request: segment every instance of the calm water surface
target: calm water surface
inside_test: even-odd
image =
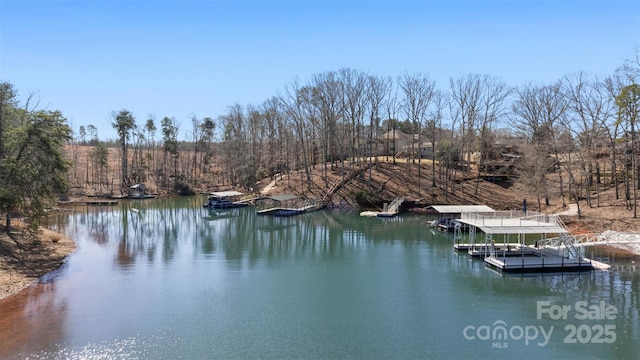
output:
[[[485,268],[484,263],[453,251],[451,236],[430,233],[425,215],[405,215],[392,219],[364,218],[355,213],[324,211],[288,218],[256,216],[253,208],[212,211],[201,207],[202,198],[124,201],[114,207],[79,207],[51,226],[77,241],[79,249],[62,269],[20,294],[0,302],[0,359],[88,359],[375,358],[455,358],[591,358],[640,359],[640,277],[636,258],[594,249],[587,255],[613,264],[613,270],[571,274],[550,274],[531,276],[502,276]]]

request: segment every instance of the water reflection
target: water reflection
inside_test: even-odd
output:
[[[335,256],[346,248],[365,245],[369,242],[420,241],[426,234],[426,229],[420,225],[426,221],[418,216],[374,221],[365,218],[345,221],[349,217],[340,212],[322,212],[291,217],[256,216],[251,208],[240,208],[224,210],[211,210],[197,206],[192,202],[184,201],[175,206],[168,206],[163,200],[142,202],[122,202],[117,209],[107,210],[88,207],[76,211],[60,220],[60,230],[74,233],[78,237],[85,237],[83,232],[89,229],[85,240],[101,244],[117,243],[116,262],[119,266],[129,267],[138,260],[153,262],[158,256],[164,262],[172,262],[183,246],[195,246],[198,255],[213,255],[221,251],[227,260],[240,260],[247,256],[250,265],[261,258],[287,257],[305,254],[309,252],[325,256]]]
[[[55,344],[62,341],[64,333],[64,319],[69,306],[64,299],[56,299],[55,293],[56,289],[55,282],[42,283],[37,286],[32,286],[12,297],[0,300],[0,358],[7,358],[13,349],[20,349],[27,343],[45,344],[49,350]]]
[[[287,218],[257,216],[251,207],[212,211],[203,207],[199,198],[180,198],[121,202],[117,207],[78,207],[51,225],[78,241],[79,249],[57,280],[36,286],[0,305],[0,358],[91,358],[96,357],[141,358],[291,358],[379,357],[390,358],[469,358],[482,353],[488,357],[522,357],[523,352],[534,357],[598,357],[637,358],[640,354],[634,343],[639,337],[640,277],[634,269],[636,258],[600,249],[590,249],[588,256],[611,261],[614,270],[564,274],[502,276],[486,269],[483,262],[452,251],[453,236],[430,232],[424,215],[408,215],[390,219],[365,218],[349,212],[323,211]],[[616,306],[620,315],[616,323],[619,340],[614,346],[573,347],[562,344],[562,337],[555,337],[550,348],[522,348],[516,343],[506,349],[493,349],[490,344],[462,339],[462,330],[469,324],[490,324],[500,319],[512,324],[538,324],[535,311],[538,299],[558,304],[572,304],[581,299],[593,303],[603,300]],[[541,325],[562,327],[562,323],[541,321]]]

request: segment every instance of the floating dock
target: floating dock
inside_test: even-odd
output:
[[[320,207],[316,205],[308,205],[301,207],[297,208],[275,207],[257,211],[256,213],[259,215],[269,215],[285,217],[286,216],[291,216],[307,212],[311,212],[320,209]]]
[[[504,272],[518,273],[531,272],[559,272],[582,271],[587,271],[597,269],[592,260],[586,258],[570,259],[559,256],[550,256],[545,255],[541,256],[528,256],[506,257],[499,256],[493,257],[488,257],[484,260],[486,265]]]
[[[454,244],[454,250],[462,252],[467,252],[469,256],[476,257],[490,257],[492,250],[495,255],[503,257],[522,256],[533,256],[540,252],[540,250],[527,246],[521,246],[518,244],[512,243],[491,245],[463,243]]]
[[[459,221],[469,227],[469,243],[454,243],[454,249],[458,251],[466,251],[470,256],[483,258],[486,265],[491,268],[504,272],[540,272],[557,272],[584,271],[598,269],[607,269],[609,265],[583,257],[584,249],[576,245],[576,238],[570,234],[562,222],[558,215],[548,215],[534,212],[510,211],[497,212],[471,213],[462,212]],[[477,230],[485,233],[485,243],[474,243]],[[531,237],[539,237],[533,245],[527,243],[527,235],[532,243]],[[546,237],[550,235],[557,236],[550,238]]]
[[[262,202],[268,202],[268,205],[259,205],[260,209],[255,210],[257,215],[268,215],[284,217],[291,216],[318,210],[324,207],[324,205],[313,200],[300,200],[294,195],[283,194],[285,195],[277,195],[264,197],[259,200]]]
[[[84,203],[87,205],[99,205],[110,206],[118,204],[118,201],[112,200],[91,200]]]

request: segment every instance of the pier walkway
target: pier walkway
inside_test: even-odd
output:
[[[382,211],[364,211],[360,213],[360,216],[375,217],[393,217],[399,214],[400,207],[405,200],[405,198],[401,196],[395,198],[390,204],[386,204]]]
[[[572,235],[574,247],[601,246],[636,244],[640,245],[640,234],[636,233],[620,233],[608,231],[600,234],[588,234]],[[555,247],[561,246],[561,238],[551,238],[544,241],[544,245]]]
[[[376,213],[378,217],[391,217],[396,216],[399,212],[400,207],[404,201],[405,199],[404,197],[400,196],[401,197],[396,197],[389,205],[380,212]]]

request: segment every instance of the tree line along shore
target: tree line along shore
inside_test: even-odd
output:
[[[3,234],[12,235],[12,219],[23,219],[25,232],[35,236],[49,210],[62,199],[85,196],[126,196],[134,184],[143,184],[148,191],[162,195],[183,195],[222,189],[236,189],[248,192],[258,192],[262,181],[279,181],[281,191],[316,199],[346,176],[354,179],[337,191],[331,201],[359,206],[377,206],[399,195],[408,195],[420,203],[477,203],[481,201],[499,208],[513,208],[526,197],[540,211],[576,204],[578,219],[597,216],[598,209],[614,206],[629,225],[636,228],[640,165],[638,161],[637,119],[640,112],[640,57],[624,62],[615,72],[604,77],[578,72],[549,83],[508,86],[500,78],[488,75],[466,74],[451,78],[448,84],[438,84],[425,73],[407,73],[395,79],[348,68],[314,74],[305,84],[297,80],[285,85],[282,92],[258,105],[233,105],[216,118],[191,116],[185,122],[166,115],[158,122],[153,114],[142,120],[126,109],[114,110],[110,117],[117,139],[101,140],[94,125],[72,129],[62,111],[38,109],[33,94],[21,99],[12,83],[0,82],[0,212]],[[615,220],[605,219],[601,224],[608,228]]]

